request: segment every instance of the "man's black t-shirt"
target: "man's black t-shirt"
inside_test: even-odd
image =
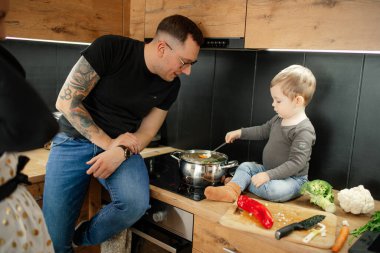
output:
[[[136,40],[120,36],[111,35],[107,35],[99,38],[81,53],[100,77],[100,79],[88,96],[83,100],[83,104],[90,114],[96,124],[108,134],[111,138],[115,138],[119,135],[126,132],[135,132],[140,125],[143,118],[155,107],[165,110],[169,110],[170,106],[173,104],[177,97],[180,86],[180,81],[178,77],[171,82],[167,82],[149,71],[146,65],[144,57],[144,43]],[[60,121],[61,129],[69,135],[75,137],[82,137],[62,115]]]

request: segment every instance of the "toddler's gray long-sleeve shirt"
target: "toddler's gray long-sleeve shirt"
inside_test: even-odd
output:
[[[312,150],[312,146],[314,145],[316,138],[315,130],[310,120],[306,119],[302,121],[298,124],[293,126],[281,126],[282,119],[277,115],[261,126],[256,126],[242,129],[241,139],[244,140],[268,140],[268,141],[263,151],[263,165],[271,180],[276,179],[284,179],[291,176],[302,176],[308,174],[309,166],[309,162]]]

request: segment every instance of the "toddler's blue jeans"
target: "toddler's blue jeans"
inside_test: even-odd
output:
[[[308,181],[307,176],[292,176],[285,179],[277,180],[272,180],[262,185],[258,188],[255,187],[251,181],[252,176],[257,175],[255,174],[266,171],[263,165],[252,162],[245,162],[240,164],[235,173],[231,181],[239,185],[242,191],[248,187],[248,190],[252,193],[264,199],[275,202],[284,202],[297,197],[300,196],[299,190],[304,183]]]
[[[91,167],[85,163],[102,151],[104,151],[86,139],[72,138],[63,133],[59,133],[54,137],[47,165],[43,198],[43,211],[46,222],[56,253],[73,252],[72,241],[74,234],[75,223],[78,218],[89,184],[91,176],[85,173]],[[85,223],[84,229],[80,229],[80,235],[75,234],[75,238],[80,238],[80,245],[92,245],[99,244],[132,225],[144,214],[149,207],[149,182],[148,173],[143,158],[139,155],[133,155],[128,160],[124,161],[114,173],[106,179],[99,179],[99,181],[109,192],[112,202],[102,208],[90,221]]]

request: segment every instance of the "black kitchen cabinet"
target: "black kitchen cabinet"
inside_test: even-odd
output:
[[[380,171],[380,134],[379,130],[380,120],[380,115],[377,111],[380,106],[380,57],[377,55],[365,55],[365,59],[363,69],[362,82],[360,98],[358,105],[358,113],[356,123],[351,162],[348,172],[348,187],[353,187],[362,184],[371,190],[371,192],[376,199],[380,199],[380,183],[378,174]]]
[[[357,54],[307,53],[306,56],[305,65],[313,71],[317,80],[317,88],[314,96],[307,110],[308,114],[312,121],[316,130],[317,137],[311,158],[309,175],[311,179],[315,179],[320,178],[332,183],[335,189],[340,189],[345,188],[347,183],[347,179],[353,145],[353,141],[355,134],[355,125],[357,114],[357,106],[359,101],[361,72],[363,61],[363,55]]]

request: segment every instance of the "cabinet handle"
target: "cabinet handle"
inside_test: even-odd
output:
[[[154,244],[171,253],[176,253],[177,251],[177,250],[169,245],[164,243],[141,231],[135,228],[130,228],[131,231],[142,238],[147,240]]]
[[[236,253],[236,252],[227,248],[223,248],[224,251],[230,253]]]

